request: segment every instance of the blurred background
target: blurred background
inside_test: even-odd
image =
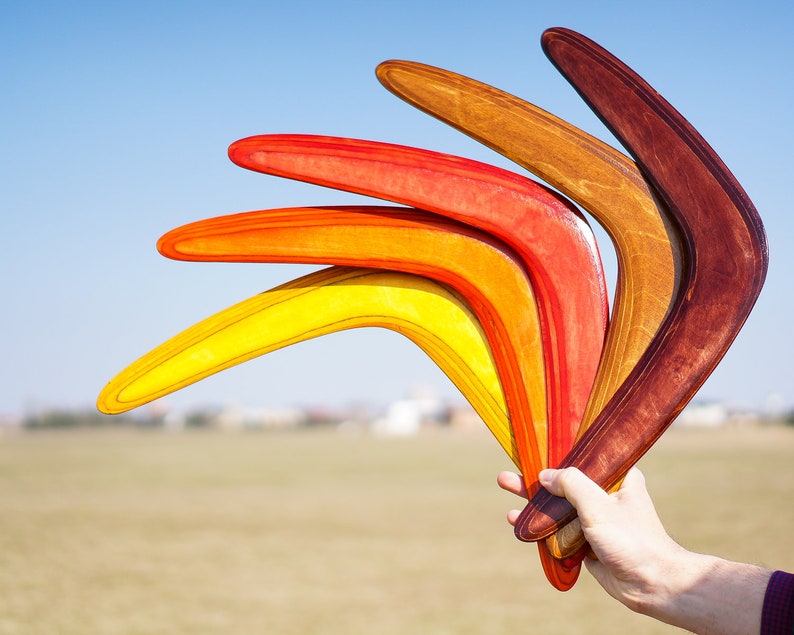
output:
[[[521,170],[499,155],[406,104],[381,87],[373,73],[378,62],[394,58],[418,61],[460,72],[527,99],[610,143],[615,141],[543,55],[538,38],[547,26],[567,26],[588,35],[631,65],[687,117],[719,153],[758,207],[769,236],[771,263],[767,283],[749,322],[698,398],[759,410],[794,408],[790,360],[794,355],[794,333],[791,324],[794,221],[787,208],[792,136],[791,6],[779,2],[633,3],[545,2],[409,2],[145,2],[112,4],[39,2],[5,3],[0,21],[2,146],[0,261],[5,274],[2,278],[0,413],[7,417],[59,407],[92,408],[98,392],[112,376],[143,353],[202,318],[310,270],[296,265],[173,263],[155,252],[156,239],[172,227],[211,216],[282,206],[368,202],[365,198],[249,172],[233,165],[226,156],[227,145],[241,137],[267,133],[311,133],[364,138],[429,148]],[[169,397],[171,408],[232,402],[252,407],[391,402],[420,385],[445,398],[457,399],[456,389],[411,341],[388,331],[361,329],[297,345],[225,372]],[[612,245],[598,236],[607,272],[614,284]]]
[[[511,463],[481,424],[469,417],[457,389],[413,343],[392,332],[365,328],[308,341],[225,371],[132,414],[132,425],[96,416],[93,402],[106,381],[142,354],[206,316],[314,269],[289,265],[181,263],[160,257],[154,243],[167,230],[197,219],[263,208],[368,202],[364,198],[248,172],[228,161],[226,147],[238,138],[265,133],[309,133],[373,139],[451,153],[521,171],[502,157],[397,99],[378,84],[373,70],[383,59],[409,59],[463,73],[529,100],[612,144],[617,143],[542,54],[539,35],[549,26],[572,27],[597,41],[633,67],[687,117],[717,151],[755,202],[767,229],[771,258],[766,286],[743,331],[682,420],[642,462],[667,529],[687,547],[792,570],[794,428],[783,425],[794,411],[792,301],[794,220],[789,212],[794,8],[780,2],[414,2],[59,2],[0,3],[0,150],[1,276],[0,451],[0,633],[276,632],[281,633],[503,633],[513,629],[554,633],[660,633],[674,630],[634,616],[605,596],[586,573],[568,594],[556,593],[543,579],[534,546],[516,543],[503,515],[516,501],[498,490],[493,478]],[[615,258],[602,232],[595,227],[610,284],[614,284]],[[369,424],[390,419],[404,436],[370,434]]]

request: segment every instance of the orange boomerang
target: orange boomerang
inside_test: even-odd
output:
[[[551,428],[547,418],[544,361],[539,319],[531,285],[515,254],[493,237],[451,220],[416,209],[349,207],[266,210],[199,221],[168,232],[158,241],[158,249],[168,257],[185,260],[252,262],[328,263],[390,269],[427,276],[450,286],[463,296],[483,326],[491,347],[507,407],[522,472],[534,476],[546,464],[548,432]],[[544,546],[540,546],[539,553],[547,578],[558,589],[570,588],[578,576],[578,568],[553,559]],[[528,483],[528,491],[537,491],[537,480]]]
[[[468,224],[494,236],[515,250],[527,270],[535,292],[541,323],[545,361],[549,425],[548,464],[555,464],[571,448],[590,394],[602,351],[607,321],[607,293],[601,261],[590,226],[570,202],[527,178],[502,169],[463,158],[415,148],[354,139],[300,135],[264,135],[243,139],[230,145],[229,158],[243,168],[381,198],[433,212]],[[530,486],[536,481],[536,474],[524,475]],[[512,419],[514,427],[522,422]]]
[[[270,262],[356,266],[405,272],[428,277],[451,287],[465,299],[483,326],[493,353],[511,419],[525,421],[521,438],[514,433],[521,464],[538,468],[545,465],[547,424],[546,399],[540,329],[532,288],[515,255],[492,237],[456,222],[414,208],[360,207],[322,207],[263,210],[201,220],[167,232],[157,243],[162,255],[179,260],[224,262]]]

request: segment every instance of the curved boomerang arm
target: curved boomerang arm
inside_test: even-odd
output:
[[[307,275],[234,305],[186,329],[140,358],[113,378],[98,396],[97,407],[107,415],[125,412],[176,391],[218,372],[295,343],[343,330],[364,327],[379,327],[389,329],[408,337],[430,357],[458,388],[517,467],[519,461],[498,377],[484,331],[469,307],[450,289],[425,277],[402,273],[358,268],[332,267]]]
[[[521,471],[532,478],[527,485],[528,491],[537,491],[536,473],[545,464],[547,436],[546,401],[540,328],[533,293],[525,272],[510,249],[489,236],[460,223],[418,210],[390,208],[334,207],[259,211],[200,221],[166,233],[157,244],[162,254],[175,259],[213,261],[329,263],[392,269],[427,276],[449,285],[464,297],[483,326],[493,354],[506,402]],[[540,546],[539,555],[547,578],[557,589],[564,590],[574,585],[579,573],[579,566],[552,559],[546,548]]]
[[[686,120],[634,71],[594,42],[567,29],[550,29],[543,34],[543,46],[549,58],[629,151],[680,224],[686,252],[682,292],[651,346],[610,402],[565,459],[562,465],[578,467],[607,490],[647,451],[688,402],[721,359],[748,317],[764,282],[769,259],[762,222],[745,192],[712,148]],[[576,515],[569,503],[542,490],[534,495],[518,519],[515,532],[521,540],[537,540],[547,536]]]
[[[248,169],[384,199],[426,210],[470,225],[491,234],[515,250],[528,271],[537,300],[544,342],[549,419],[549,454],[555,461],[570,450],[587,403],[601,356],[607,321],[607,297],[602,265],[590,226],[568,201],[529,179],[496,167],[461,158],[425,150],[370,141],[305,135],[263,135],[240,140],[230,145],[229,156],[234,163]]]
[[[192,223],[166,233],[157,244],[162,255],[179,260],[245,262],[280,262],[314,264],[332,264],[394,270],[426,276],[451,287],[464,298],[483,326],[494,357],[511,421],[521,464],[537,469],[545,464],[546,436],[546,401],[540,331],[532,289],[523,269],[509,250],[489,236],[456,222],[418,210],[376,207],[325,207],[265,210],[219,217]],[[514,420],[523,421],[523,427],[516,428]],[[533,491],[538,488],[535,480],[530,485]]]
[[[618,267],[613,310],[597,375],[577,437],[583,434],[626,378],[648,347],[678,294],[682,259],[680,239],[669,211],[657,198],[633,161],[610,146],[531,103],[479,81],[442,69],[414,62],[394,60],[381,63],[377,69],[378,80],[390,91],[405,101],[486,145],[533,173],[583,207],[603,226],[615,246]],[[583,549],[584,539],[580,531],[569,524],[565,535],[548,537],[550,553],[561,559]],[[559,464],[563,455],[550,460],[550,465]]]
[[[377,67],[378,80],[390,91],[405,101],[477,140],[528,170],[584,208],[604,227],[616,249],[618,272],[613,309],[599,369],[578,436],[583,433],[636,364],[660,326],[677,294],[681,257],[680,242],[666,208],[658,201],[633,161],[610,146],[535,105],[484,83],[446,70],[414,62],[390,60]]]

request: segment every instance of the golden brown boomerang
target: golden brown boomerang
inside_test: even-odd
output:
[[[538,107],[506,92],[462,75],[419,63],[393,60],[378,65],[377,75],[382,84],[400,98],[470,136],[527,169],[583,207],[604,227],[616,248],[618,273],[612,314],[599,370],[579,433],[582,434],[641,357],[667,313],[676,294],[680,264],[680,243],[666,209],[655,197],[641,173],[629,158],[601,141]]]
[[[656,197],[633,161],[610,146],[527,101],[476,80],[445,70],[414,62],[393,60],[378,65],[377,76],[383,85],[403,100],[472,137],[530,171],[583,207],[605,228],[615,247],[618,267],[613,311],[596,380],[577,436],[581,436],[623,382],[647,348],[673,303],[679,289],[682,248],[668,210]],[[577,545],[559,545],[553,540],[548,547],[558,559],[568,555]],[[550,460],[550,465],[558,464],[564,458],[562,454]]]

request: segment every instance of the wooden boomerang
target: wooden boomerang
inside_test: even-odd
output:
[[[122,413],[174,392],[218,372],[295,343],[343,330],[364,327],[382,327],[402,334],[419,346],[446,374],[473,407],[505,451],[518,467],[519,461],[492,355],[480,323],[462,299],[445,286],[422,276],[360,268],[332,267],[310,274],[234,305],[190,327],[144,355],[113,378],[98,396],[97,407],[106,414]]]
[[[377,75],[382,84],[400,98],[472,137],[527,169],[586,209],[605,228],[616,248],[618,271],[614,303],[599,370],[578,435],[582,434],[636,364],[660,326],[676,294],[680,261],[680,243],[666,209],[658,201],[634,163],[624,155],[596,138],[532,104],[493,87],[462,75],[419,63],[393,60],[378,65]]]
[[[668,211],[657,199],[633,161],[603,142],[538,107],[515,96],[465,76],[416,62],[391,60],[378,65],[377,75],[382,84],[398,97],[486,145],[530,171],[586,209],[603,226],[615,246],[618,268],[613,311],[597,376],[577,436],[581,436],[623,382],[647,348],[678,294],[681,263],[681,244]],[[581,531],[573,533],[583,544],[559,544],[555,534],[548,538],[551,554],[560,559],[585,545]]]
[[[516,256],[492,236],[440,216],[418,210],[392,208],[334,207],[259,211],[199,221],[168,232],[157,244],[161,253],[174,259],[212,261],[328,263],[390,269],[427,276],[450,286],[463,296],[483,326],[493,354],[506,402],[521,470],[534,476],[547,458],[547,427],[543,353],[539,321],[532,288]],[[578,568],[552,558],[544,546],[538,550],[546,576],[557,589],[570,589],[578,576]],[[538,482],[532,480],[527,491],[536,491]]]
[[[561,466],[576,466],[607,490],[649,449],[697,391],[730,346],[751,311],[765,279],[769,256],[762,223],[751,201],[722,161],[693,127],[642,78],[600,46],[573,31],[552,28],[544,33],[542,43],[548,57],[628,150],[679,223],[685,250],[682,291],[648,350],[610,402],[564,460]],[[535,494],[516,522],[516,536],[525,541],[544,538],[576,515],[569,502],[542,490]]]
[[[521,464],[541,466],[545,463],[546,401],[539,322],[530,283],[514,254],[489,235],[433,214],[411,209],[357,206],[263,210],[202,220],[170,231],[157,242],[162,255],[179,260],[243,262],[279,262],[313,264],[331,264],[393,270],[425,276],[449,286],[464,298],[483,326],[487,323],[492,328],[484,330],[495,360],[510,416],[522,418],[529,423],[524,438],[515,437]]]
[[[496,167],[461,158],[420,149],[362,140],[302,135],[263,135],[240,140],[229,146],[230,160],[248,169],[390,200],[453,218],[494,235],[515,250],[527,268],[537,300],[544,342],[549,421],[549,464],[555,465],[572,445],[593,384],[603,346],[607,317],[607,296],[602,266],[591,228],[571,203],[529,179]],[[536,474],[524,474],[529,489],[534,489]],[[511,417],[512,425],[522,425],[521,420]],[[523,433],[514,431],[517,441]]]

